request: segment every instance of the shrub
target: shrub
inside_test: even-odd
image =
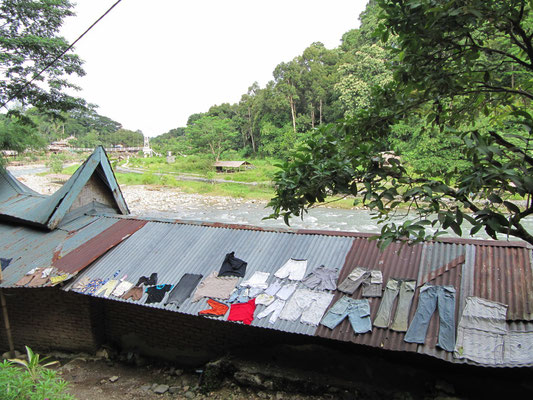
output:
[[[45,367],[54,363],[41,364],[45,359],[39,359],[39,355],[33,352],[27,346],[28,361],[23,360],[3,361],[0,365],[0,391],[2,400],[41,400],[45,399],[64,400],[70,400],[75,398],[66,393],[67,382],[57,377],[56,371],[48,369]],[[16,364],[22,365],[25,368],[20,368]]]

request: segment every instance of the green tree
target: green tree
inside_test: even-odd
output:
[[[469,0],[458,2],[439,0],[377,0],[383,14],[379,32],[383,41],[391,38],[390,47],[395,56],[393,67],[393,81],[384,88],[374,90],[367,109],[358,110],[351,119],[323,128],[309,138],[305,148],[295,154],[276,177],[277,195],[270,203],[274,210],[273,216],[284,215],[286,221],[293,215],[300,215],[309,205],[323,201],[328,194],[362,195],[364,204],[378,212],[379,218],[387,222],[380,235],[383,246],[397,239],[419,241],[435,236],[426,234],[426,228],[431,227],[437,231],[451,229],[461,235],[461,224],[465,218],[473,224],[472,234],[483,228],[494,239],[500,234],[514,236],[533,244],[533,235],[522,226],[523,219],[532,214],[533,175],[532,136],[533,122],[530,107],[533,96],[533,18],[530,1],[522,0]],[[460,142],[460,149],[472,166],[464,171],[453,171],[441,179],[414,175],[398,159],[385,160],[379,153],[388,149],[388,141],[394,126],[407,118],[419,117]],[[390,219],[402,202],[416,211],[416,217],[400,225],[393,224]],[[489,127],[481,130],[477,124],[482,115],[490,119]],[[526,200],[522,205],[508,200],[510,196],[520,196]]]
[[[74,54],[66,54],[56,60],[69,46],[68,42],[58,34],[64,19],[72,14],[73,4],[67,0],[5,0],[0,3],[0,62],[3,78],[0,82],[0,103],[5,106],[10,100],[15,100],[24,107],[31,105],[43,112],[57,116],[61,113],[84,105],[83,101],[66,93],[64,89],[77,89],[74,85],[65,80],[65,76],[74,74],[83,76],[82,61]]]
[[[238,135],[230,119],[222,119],[210,116],[203,116],[195,121],[194,123],[186,128],[186,134],[190,141],[197,149],[211,153],[217,162],[223,152],[231,148],[232,143]]]

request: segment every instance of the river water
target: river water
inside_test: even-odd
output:
[[[252,225],[265,227],[287,228],[282,218],[276,220],[268,219],[263,219],[271,213],[271,209],[265,208],[265,204],[233,204],[231,205],[216,205],[208,207],[188,207],[183,209],[166,211],[145,210],[142,214],[158,218],[179,219]],[[351,210],[320,207],[309,210],[303,219],[296,216],[290,220],[290,227],[300,229],[313,229],[343,231],[373,233],[379,233],[382,226],[378,224],[369,211],[356,209]],[[463,238],[468,238],[471,225],[465,222],[462,226]],[[528,231],[533,231],[533,218],[527,218],[523,224]],[[473,237],[480,239],[490,239],[484,231],[480,231]],[[396,223],[402,223],[407,217],[403,216],[395,219]],[[451,233],[443,236],[458,237]],[[505,236],[501,235],[499,239],[506,240]]]
[[[165,198],[151,196],[149,191],[135,194],[144,200],[140,203],[127,199],[136,197],[131,195],[130,191],[136,192],[134,187],[124,187],[123,191],[133,214],[157,218],[189,220],[251,225],[264,227],[287,228],[282,218],[275,220],[265,218],[272,212],[263,202],[243,201],[227,198],[211,200],[206,200],[206,196],[197,195],[177,194],[172,193]],[[316,207],[305,214],[303,219],[295,217],[290,220],[290,227],[300,229],[311,229],[374,233],[378,233],[381,227],[368,210],[355,209],[351,210],[322,207]],[[18,177],[36,174],[48,170],[43,166],[9,168],[11,173]],[[524,226],[529,232],[533,232],[533,217],[524,219]],[[463,231],[463,237],[469,237],[470,225],[465,222],[462,227]],[[485,239],[489,238],[485,231],[480,231],[473,237]],[[170,201],[176,196],[187,197],[187,200],[176,202]],[[396,220],[399,224],[408,217],[400,217]],[[457,237],[452,232],[446,236]],[[499,239],[506,239],[505,235],[500,235]],[[511,236],[510,240],[517,240]]]

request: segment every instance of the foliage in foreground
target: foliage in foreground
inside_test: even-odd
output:
[[[381,222],[388,222],[381,231],[381,245],[385,246],[398,238],[415,242],[432,238],[448,228],[460,235],[463,219],[473,224],[471,235],[482,229],[495,240],[499,234],[520,238],[533,244],[533,234],[524,228],[522,220],[533,214],[533,116],[530,109],[533,96],[533,12],[531,2],[524,0],[499,1],[475,0],[452,2],[437,0],[379,0],[382,23],[377,31],[394,56],[393,81],[381,88],[376,87],[368,107],[361,109],[351,118],[317,130],[283,167],[276,177],[277,193],[270,203],[274,210],[272,217],[283,215],[287,223],[292,215],[301,215],[313,204],[323,202],[328,194],[361,195],[363,204],[376,211]],[[389,150],[391,133],[396,126],[410,119],[424,119],[429,125],[423,129],[433,129],[450,138],[469,164],[465,168],[446,171],[440,178],[417,174],[397,159],[384,157],[383,151]],[[398,226],[391,220],[403,203],[409,204],[417,216]],[[507,200],[512,196],[526,200],[521,205]],[[489,126],[479,127],[479,121],[488,117]],[[437,230],[435,235],[426,234],[427,226]]]
[[[74,399],[74,397],[66,393],[67,383],[58,377],[56,371],[45,368],[56,363],[54,362],[43,363],[46,359],[46,357],[42,359],[28,347],[26,347],[28,360],[5,360],[0,365],[0,392],[3,400],[41,400],[45,399],[64,400]],[[23,367],[21,369],[17,364]]]

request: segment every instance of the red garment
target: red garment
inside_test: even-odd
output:
[[[241,303],[233,304],[231,306],[229,315],[227,319],[229,321],[241,321],[245,324],[250,325],[253,320],[255,308],[256,308],[255,302],[255,298],[245,303]]]
[[[229,307],[227,305],[212,299],[207,299],[207,303],[211,308],[199,311],[199,313],[197,314],[204,315],[209,315],[224,316],[227,311]]]

